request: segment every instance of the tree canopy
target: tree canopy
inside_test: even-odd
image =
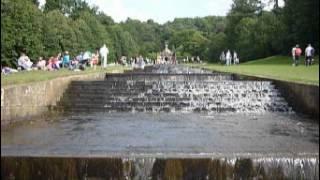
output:
[[[161,25],[151,20],[144,22],[128,18],[125,22],[117,23],[109,16],[103,12],[99,11],[98,7],[91,7],[85,0],[47,0],[45,6],[40,10],[38,0],[1,0],[1,64],[14,65],[21,52],[26,52],[34,62],[41,56],[48,58],[68,49],[72,56],[87,50],[93,51],[105,44],[110,48],[110,60],[116,61],[122,56],[132,57],[140,55],[155,58],[157,52],[164,48],[165,42],[169,42],[170,47],[175,51],[178,57],[193,56],[200,56],[203,60],[217,61],[221,52],[228,49],[237,51],[242,60],[250,60],[277,54],[289,54],[290,48],[296,44],[300,44],[303,47],[310,43],[319,51],[319,0],[313,0],[304,1],[298,0],[285,0],[285,5],[280,8],[277,0],[267,0],[275,3],[274,8],[270,11],[264,11],[262,0],[234,0],[230,12],[225,16],[212,16],[192,18],[177,18],[172,21]]]

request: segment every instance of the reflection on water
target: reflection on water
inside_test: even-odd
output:
[[[1,179],[159,179],[308,179],[319,179],[319,124],[293,115],[270,113],[262,115],[250,114],[227,113],[223,114],[186,113],[93,113],[91,114],[69,114],[46,121],[40,120],[18,126],[1,132]]]
[[[152,154],[157,153],[166,156],[177,154],[217,154],[221,153],[225,155],[250,153],[267,154],[318,154],[319,138],[319,125],[311,121],[292,115],[272,113],[257,115],[230,113],[220,114],[188,113],[93,113],[91,114],[71,114],[60,117],[53,121],[45,121],[41,120],[15,127],[1,132],[1,147],[2,155],[13,155],[23,156],[42,155],[46,156],[55,155],[67,156],[70,155],[75,156],[102,155],[115,153],[124,155],[133,154]]]

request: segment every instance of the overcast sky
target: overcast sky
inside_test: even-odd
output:
[[[125,20],[129,17],[134,19],[138,19],[144,21],[151,19],[155,21],[160,23],[164,23],[167,21],[172,21],[176,17],[194,17],[198,16],[200,17],[210,15],[226,15],[231,6],[232,0],[86,0],[91,4],[96,4],[102,10],[107,14],[113,17],[113,19],[117,22]]]
[[[99,10],[103,11],[108,15],[112,17],[116,22],[125,21],[129,17],[133,19],[138,19],[142,21],[145,21],[149,19],[152,19],[157,22],[162,24],[168,21],[172,21],[175,17],[201,17],[211,15],[218,15],[223,16],[227,14],[231,7],[232,0],[86,0],[89,4],[98,6]],[[39,0],[40,4],[44,4],[45,0]]]

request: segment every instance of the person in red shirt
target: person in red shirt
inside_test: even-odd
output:
[[[300,56],[301,56],[302,52],[302,51],[298,44],[297,43],[295,50],[295,65],[298,65]]]
[[[53,63],[53,61],[54,57],[50,57],[48,60],[47,66],[47,70],[51,71],[54,70]]]

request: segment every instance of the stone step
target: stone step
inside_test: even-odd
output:
[[[80,89],[75,89],[71,88],[73,89],[69,89],[64,93],[74,94],[74,93],[91,94],[109,94],[126,93],[144,93],[148,90],[143,88],[139,89],[138,88],[134,89]]]
[[[145,87],[143,88],[156,88],[177,89],[185,89],[206,90],[233,90],[246,89],[250,89],[250,91],[258,91],[268,92],[274,90],[274,89],[275,88],[270,85],[259,85],[230,83],[220,84],[208,82],[206,83],[195,83],[179,82],[181,83],[175,82],[161,82],[163,83],[155,82],[150,83],[140,82],[141,83],[134,82],[136,83],[125,82],[121,83],[117,82],[118,83],[112,82],[114,83],[104,83],[90,84],[92,83],[87,84],[79,83],[80,84],[75,83],[70,85],[70,88],[81,89],[111,89],[109,88],[116,89],[118,88],[123,89],[132,88],[132,89]]]
[[[70,86],[72,86],[79,87],[77,86],[84,87],[89,87],[87,88],[96,87],[103,87],[116,86],[120,86],[134,85],[138,86],[141,85],[145,85],[145,82],[143,81],[127,82],[129,81],[108,81],[102,80],[104,81],[75,81],[71,82]]]
[[[78,90],[86,89],[84,90],[89,89],[87,90],[94,89],[129,89],[127,88],[136,89],[147,88],[151,88],[154,86],[150,85],[144,85],[146,84],[138,85],[132,85],[124,84],[122,85],[98,85],[92,86],[94,85],[88,86],[83,86],[85,85],[79,86],[70,86],[70,88],[75,89],[80,89]]]
[[[70,104],[69,105],[65,104],[65,107],[86,107],[90,108],[97,107],[97,108],[104,107],[112,107],[116,108],[129,107],[138,107],[136,106],[143,107],[149,107],[156,106],[161,107],[165,106],[176,107],[186,107],[190,106],[190,103],[186,102],[180,102],[169,101],[165,102],[101,102],[97,103],[93,102],[81,102]]]
[[[119,84],[115,85],[113,84],[107,85],[103,84],[99,85],[89,85],[91,84],[86,85],[82,84],[74,85],[70,85],[69,88],[80,89],[106,89],[111,88],[115,89],[120,88],[120,89],[135,88],[140,88],[145,87],[143,88],[157,89],[161,88],[162,89],[169,89],[167,90],[173,89],[198,90],[203,91],[208,90],[221,91],[225,90],[240,91],[245,91],[262,92],[266,93],[274,91],[278,91],[275,88],[270,86],[271,85],[265,86],[259,86],[257,85],[252,87],[252,85],[247,85],[229,84],[225,84],[219,85],[207,83],[205,84],[190,84],[184,83],[180,84],[174,83],[147,83],[135,84],[125,83],[123,84]]]
[[[192,99],[181,97],[183,98],[169,97],[160,97],[162,98],[156,97],[151,97],[147,98],[145,97],[141,98],[133,97],[106,97],[100,98],[102,97],[83,98],[76,98],[78,97],[71,98],[69,97],[65,99],[65,103],[71,100],[75,103],[82,102],[122,102],[160,102],[167,101],[182,102],[189,101]],[[64,99],[62,99],[61,102],[64,101]]]
[[[218,106],[222,107],[229,106],[233,107],[248,106],[260,106],[277,107],[288,106],[287,102],[265,102],[267,103],[257,101],[248,103],[244,102],[236,102],[228,101],[230,102],[222,101],[202,101],[204,102],[198,101],[107,101],[81,100],[76,100],[72,101],[60,101],[59,104],[61,105],[73,107],[71,106],[80,106],[85,105],[96,106],[100,107],[101,106],[151,106],[167,106],[165,105],[174,106],[185,106],[183,107],[190,106]]]
[[[241,109],[236,110],[238,109],[231,107],[212,107],[208,108],[204,107],[185,107],[179,106],[175,107],[167,106],[147,106],[149,107],[143,106],[132,106],[110,107],[103,107],[83,106],[79,106],[75,107],[56,107],[65,110],[63,111],[72,112],[176,112],[180,111],[195,112],[209,112],[207,111],[214,112],[249,112],[247,113],[254,112],[287,112],[288,108],[284,107],[272,108],[265,108],[267,109],[259,108],[261,109],[256,109],[256,107],[248,107],[243,111],[241,111]]]
[[[210,111],[223,112],[234,112],[237,111],[233,108],[213,108],[209,109],[203,108],[193,108],[173,107],[124,107],[120,108],[114,107],[73,107],[71,108],[64,108],[65,111],[70,112],[176,112],[180,111],[197,112],[206,112]]]
[[[246,103],[238,102],[240,103],[220,102],[219,101],[213,102],[200,102],[184,101],[186,102],[178,101],[168,101],[160,102],[156,101],[138,102],[137,101],[131,102],[98,102],[90,101],[92,102],[84,101],[81,102],[66,103],[64,104],[63,105],[62,101],[60,105],[62,105],[67,108],[74,108],[81,107],[92,108],[96,108],[109,107],[123,109],[121,108],[136,107],[178,107],[182,108],[187,107],[196,107],[219,108],[230,108],[239,109],[244,108],[249,109],[247,108],[260,109],[271,110],[279,108],[284,108],[288,107],[286,102],[273,103],[275,102],[265,103]]]
[[[76,81],[72,82],[67,91],[66,91],[58,104],[59,109],[65,107],[65,110],[94,111],[102,112],[119,111],[162,111],[166,112],[175,111],[217,111],[221,112],[225,111],[230,112],[238,111],[242,112],[269,111],[286,111],[288,107],[287,103],[278,91],[270,81],[232,81],[232,76],[218,73],[208,74],[158,74],[134,72],[135,73],[117,74],[107,74],[105,80],[99,81]]]
[[[131,90],[123,91],[116,91],[112,90],[106,91],[92,90],[94,91],[68,91],[64,93],[64,97],[69,97],[69,99],[80,98],[94,99],[113,98],[119,98],[123,99],[130,98],[136,98],[137,100],[142,99],[149,99],[156,98],[162,100],[168,98],[190,98],[194,100],[209,99],[218,99],[216,98],[225,99],[262,99],[278,101],[286,101],[280,94],[271,94],[263,95],[265,94],[247,93],[236,94],[224,93],[209,93],[197,94],[187,93],[171,92],[167,93],[159,92],[155,92],[153,91],[145,93],[144,91]]]
[[[235,94],[233,95],[242,94],[251,94],[272,95],[277,95],[281,94],[279,92],[275,90],[271,90],[267,92],[263,91],[252,90],[248,91],[244,91],[232,89],[216,90],[218,89],[185,89],[175,88],[171,89],[157,88],[145,87],[141,86],[143,87],[139,87],[111,88],[113,87],[107,88],[77,88],[73,87],[69,88],[66,92],[77,93],[94,93],[115,92],[142,92],[150,94],[151,93],[157,93],[155,94],[162,93],[172,93],[187,94],[191,94],[191,93],[196,95],[199,94]]]

